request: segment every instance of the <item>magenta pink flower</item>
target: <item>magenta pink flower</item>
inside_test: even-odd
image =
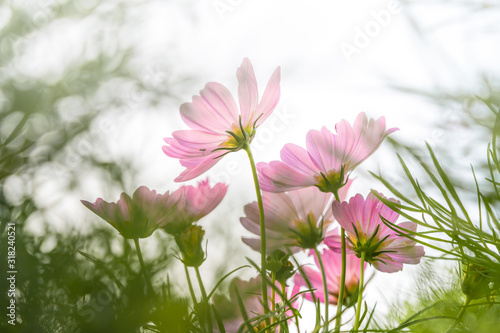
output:
[[[176,235],[187,229],[194,223],[208,214],[220,204],[227,191],[227,185],[220,183],[216,184],[214,187],[210,187],[208,179],[203,181],[199,182],[197,186],[182,186],[172,193],[173,200],[175,200],[176,212],[164,218],[159,226],[168,233]]]
[[[334,192],[344,185],[346,176],[379,147],[385,137],[398,129],[394,128],[386,130],[385,118],[373,119],[368,119],[365,113],[359,113],[352,127],[347,121],[343,120],[335,126],[337,134],[333,134],[324,126],[321,131],[313,130],[309,131],[306,138],[306,144],[307,150],[294,144],[286,144],[280,154],[282,161],[273,161],[269,163],[258,163],[259,179],[262,191],[283,192],[310,186],[316,186],[326,192]]]
[[[339,295],[341,272],[341,267],[342,261],[341,254],[326,248],[321,255],[324,266],[327,283],[329,300],[329,304],[337,304]],[[346,273],[343,306],[352,306],[356,302],[360,276],[360,259],[349,253],[346,257]],[[314,250],[310,250],[310,255],[314,256],[315,264],[315,268],[303,265],[302,268],[309,281],[314,292],[315,297],[319,299],[321,303],[325,303],[325,296],[321,271],[319,262]],[[310,288],[301,273],[296,273],[294,280],[295,285],[294,292],[298,292],[299,288],[303,287],[308,290]],[[310,292],[305,293],[305,298],[310,301],[314,301]]]
[[[218,314],[221,318],[223,322],[224,328],[227,333],[235,333],[240,332],[239,328],[245,328],[244,321],[240,307],[238,298],[240,297],[244,305],[246,314],[250,321],[250,325],[257,331],[262,328],[266,327],[264,316],[259,318],[257,317],[264,314],[262,302],[261,275],[248,281],[244,281],[237,278],[232,280],[229,287],[229,301],[226,297],[219,295],[214,295],[214,306]],[[285,315],[289,318],[293,313],[281,298],[278,292],[276,292],[276,310],[281,306],[286,310]],[[287,298],[292,299],[291,289],[286,288]],[[269,296],[268,305],[269,309],[272,309],[271,299]],[[268,295],[272,294],[272,289],[269,285],[268,290]],[[277,282],[276,287],[281,291],[281,286]],[[292,300],[290,302],[292,306],[298,305]],[[218,328],[217,324],[213,324],[215,328]],[[279,325],[276,329],[278,332]]]
[[[266,230],[266,236],[267,254],[278,249],[285,251],[288,246],[292,252],[296,252],[303,248],[314,248],[323,240],[326,230],[333,221],[333,215],[330,207],[333,197],[332,193],[325,193],[314,187],[283,193],[263,192],[263,200]],[[242,225],[251,232],[259,236],[260,232],[259,212],[257,202],[253,202],[244,206],[245,217],[240,218]],[[244,237],[241,239],[256,251],[260,251],[260,239]],[[340,191],[341,199],[345,198],[350,183]]]
[[[381,216],[391,223],[395,223],[399,216],[372,193],[370,193],[365,200],[359,193],[348,202],[333,202],[333,214],[338,223],[346,230],[348,239],[347,247],[359,257],[365,252],[366,261],[370,262],[379,270],[385,272],[395,272],[401,270],[404,264],[418,264],[425,251],[422,246],[416,246],[416,242],[406,237],[399,232],[394,231],[382,222]],[[325,244],[336,250],[340,249],[339,239],[335,237],[326,237]],[[398,223],[397,227],[416,233],[417,225],[411,222]],[[397,202],[394,198],[389,201]]]
[[[134,193],[132,197],[123,192],[116,203],[112,202],[107,202],[100,198],[93,203],[83,200],[81,201],[85,206],[117,229],[124,238],[148,238],[166,219],[176,213],[176,200],[170,195],[168,191],[163,194],[157,194],[155,190],[150,190],[144,186],[140,186]]]
[[[200,91],[200,96],[193,96],[192,102],[181,105],[180,110],[181,116],[184,121],[191,129],[172,132],[173,138],[164,138],[167,145],[163,146],[163,151],[167,156],[180,159],[180,164],[186,168],[174,181],[179,182],[185,181],[195,178],[208,170],[219,161],[222,156],[231,151],[238,151],[250,143],[254,137],[256,128],[273,112],[280,98],[280,67],[276,69],[272,75],[260,100],[254,70],[249,60],[245,58],[237,71],[240,113],[233,97],[227,88],[221,84],[213,82],[207,83],[204,89]]]

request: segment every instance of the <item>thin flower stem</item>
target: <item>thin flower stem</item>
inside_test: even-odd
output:
[[[252,170],[253,177],[257,198],[259,210],[260,220],[261,247],[261,265],[262,287],[262,294],[264,310],[264,314],[268,314],[269,312],[267,292],[267,286],[266,251],[266,241],[264,209],[263,204],[262,197],[255,164],[253,156],[249,145],[245,143],[243,147],[247,154],[249,159]],[[269,325],[269,319],[266,319],[266,324]]]
[[[285,296],[285,302],[282,303],[287,304],[288,300],[288,297],[286,291],[286,286],[285,282],[280,282],[281,286],[281,292],[283,296],[284,298]],[[285,321],[281,323],[280,326],[284,326],[285,332],[286,333],[288,333],[289,332],[288,321]],[[297,315],[294,315],[297,320],[297,329],[298,327],[298,320]],[[300,331],[297,332],[300,333]],[[285,315],[286,317],[286,314]]]
[[[272,289],[271,304],[273,315],[276,309],[276,291],[274,287]],[[271,277],[272,277],[272,282],[273,286],[275,285],[276,281],[276,274],[273,270]],[[271,324],[275,323],[274,322],[274,317],[271,317]]]
[[[329,296],[327,283],[326,279],[326,275],[322,259],[318,250],[315,248],[314,250],[318,259],[318,261],[320,265],[322,276],[324,291],[325,318],[324,321],[325,321],[324,332],[328,332],[329,320],[329,315],[328,311],[329,303]]]
[[[464,304],[458,314],[456,319],[450,326],[446,331],[445,333],[451,333],[454,329],[463,316],[466,310],[466,308],[469,304],[471,300],[467,295]]]
[[[185,265],[184,265],[186,277],[188,283],[189,289],[193,302],[193,304],[197,304],[197,302],[193,287],[191,282],[190,275],[188,269],[189,268]]]
[[[149,275],[146,269],[142,254],[140,247],[139,240],[138,238],[134,238],[134,242],[136,250],[137,255],[142,269],[146,284],[152,296],[154,292]]]
[[[359,321],[360,317],[362,301],[362,296],[364,289],[364,269],[365,253],[364,250],[361,254],[360,269],[360,276],[358,292],[358,296],[356,312],[354,328],[354,331],[357,331],[359,329],[360,323]]]
[[[346,252],[345,229],[341,228],[341,261],[342,265],[341,270],[341,276],[339,289],[339,293],[337,307],[336,319],[335,332],[340,332],[341,321],[342,313],[342,309],[344,297],[345,282],[346,270]]]
[[[206,310],[208,324],[208,328],[209,332],[213,332],[212,321],[210,310],[210,305],[209,307],[208,299],[200,273],[198,267],[194,267],[195,269],[197,278],[199,283],[200,289],[207,311]]]
[[[337,310],[335,320],[336,320],[335,325],[335,332],[340,332],[341,321],[344,296],[345,283],[346,271],[346,251],[345,230],[341,227],[341,274],[339,290],[339,294],[337,304]],[[337,190],[333,192],[333,193],[337,201],[340,202],[340,198]]]

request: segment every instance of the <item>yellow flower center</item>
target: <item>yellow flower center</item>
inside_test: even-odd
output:
[[[238,126],[233,123],[231,131],[227,131],[228,135],[228,139],[219,146],[222,148],[233,150],[238,150],[242,148],[245,143],[249,144],[253,139],[255,135],[255,129],[252,125],[242,126]]]
[[[316,186],[323,192],[328,193],[337,193],[340,188],[344,186],[348,182],[345,179],[344,170],[343,166],[340,172],[336,172],[332,171],[327,174],[326,175],[322,173],[319,175],[315,176],[317,182]]]

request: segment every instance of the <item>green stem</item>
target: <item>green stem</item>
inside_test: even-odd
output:
[[[339,290],[337,305],[336,321],[335,328],[335,332],[340,332],[341,321],[342,313],[342,309],[344,297],[345,282],[346,272],[346,249],[345,230],[341,227],[341,256],[342,262],[340,283]]]
[[[471,300],[467,295],[464,304],[458,314],[456,319],[450,326],[446,331],[445,333],[451,333],[463,316],[466,310],[466,308],[469,304]]]
[[[340,332],[341,321],[344,296],[345,283],[346,269],[346,249],[345,234],[345,230],[341,227],[341,276],[340,280],[339,293],[337,299],[337,308],[335,320],[336,320],[335,325],[335,333]],[[333,193],[337,202],[341,202],[338,192],[338,190],[332,192]]]
[[[134,238],[134,242],[136,250],[137,255],[142,269],[146,284],[152,296],[154,292],[149,275],[146,269],[142,254],[140,247],[139,240],[138,238]]]
[[[329,303],[329,296],[327,283],[326,279],[326,275],[322,259],[318,250],[315,248],[314,250],[316,254],[318,261],[319,262],[322,275],[323,284],[324,292],[325,317],[324,321],[325,321],[324,331],[328,333],[329,319],[329,315],[328,311]]]
[[[283,304],[287,304],[288,300],[288,296],[286,290],[286,286],[285,282],[280,282],[281,286],[281,292],[284,298],[285,299],[282,299]],[[280,327],[284,327],[285,333],[287,333],[289,332],[288,321],[286,320],[280,324]],[[297,321],[297,328],[298,326],[298,320],[297,315],[294,315]],[[286,316],[286,314],[283,315]],[[281,317],[280,320],[282,319]]]
[[[354,331],[357,331],[359,329],[360,323],[359,321],[360,317],[362,302],[362,296],[364,289],[364,269],[365,253],[364,250],[361,254],[360,269],[360,276],[358,292],[358,296],[356,312],[354,328]]]
[[[261,249],[261,266],[262,288],[262,293],[264,312],[266,316],[269,312],[267,292],[267,282],[266,255],[266,241],[264,209],[263,204],[262,197],[255,164],[253,156],[249,145],[245,143],[243,147],[247,154],[251,165],[254,183],[255,188],[256,192],[260,218]],[[269,325],[269,319],[266,319],[266,324]]]
[[[198,303],[197,302],[193,287],[191,282],[190,275],[188,269],[189,268],[185,265],[184,265],[186,277],[188,283],[189,289],[193,302],[194,305]]]
[[[209,332],[213,332],[212,321],[208,299],[203,283],[198,267],[194,267],[196,272],[196,274],[199,284],[201,293],[206,307],[206,311],[208,324],[208,328]]]
[[[274,287],[276,282],[276,273],[273,271],[271,275],[273,287],[272,289],[271,304],[273,315],[276,309],[276,291]],[[274,317],[275,316],[271,317],[271,324],[275,323],[274,322]]]

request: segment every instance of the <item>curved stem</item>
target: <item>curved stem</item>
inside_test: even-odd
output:
[[[264,211],[262,197],[255,164],[251,150],[248,144],[245,143],[243,147],[247,154],[249,159],[252,170],[253,177],[257,198],[258,205],[259,209],[260,223],[261,245],[261,266],[262,288],[262,295],[264,310],[264,314],[269,314],[267,291],[267,282],[266,255],[266,236]],[[269,319],[266,319],[266,324],[269,325]]]
[[[328,311],[329,303],[329,296],[327,283],[326,279],[326,275],[322,259],[318,250],[315,248],[314,250],[316,254],[318,261],[319,262],[322,276],[324,290],[325,320],[324,318],[325,323],[324,330],[326,332],[328,332],[329,320],[329,315]]]
[[[364,287],[364,270],[365,252],[361,252],[360,271],[360,276],[358,292],[358,296],[356,312],[354,328],[354,331],[358,331],[360,324],[359,320],[361,311],[362,300],[362,296]]]
[[[342,313],[342,309],[344,297],[345,282],[346,270],[346,249],[345,230],[341,227],[341,257],[342,261],[341,274],[338,299],[336,317],[335,332],[339,332],[340,330]]]
[[[201,276],[199,272],[199,268],[198,267],[194,267],[195,269],[197,278],[199,283],[200,289],[206,308],[208,327],[209,332],[213,332],[212,321],[210,310],[210,307],[208,302],[208,298],[203,283]]]
[[[138,238],[134,238],[134,242],[136,250],[137,255],[140,263],[147,286],[152,296],[154,293],[154,291],[151,283],[150,278],[145,265],[140,247],[139,240]]]
[[[454,321],[446,331],[445,333],[451,333],[463,316],[466,310],[466,308],[469,304],[471,300],[467,295],[465,301],[465,302],[457,316],[456,320]]]
[[[190,294],[192,298],[193,302],[193,304],[197,304],[197,302],[193,287],[191,281],[189,271],[188,272],[188,267],[185,265],[184,265],[186,277],[188,283]]]

